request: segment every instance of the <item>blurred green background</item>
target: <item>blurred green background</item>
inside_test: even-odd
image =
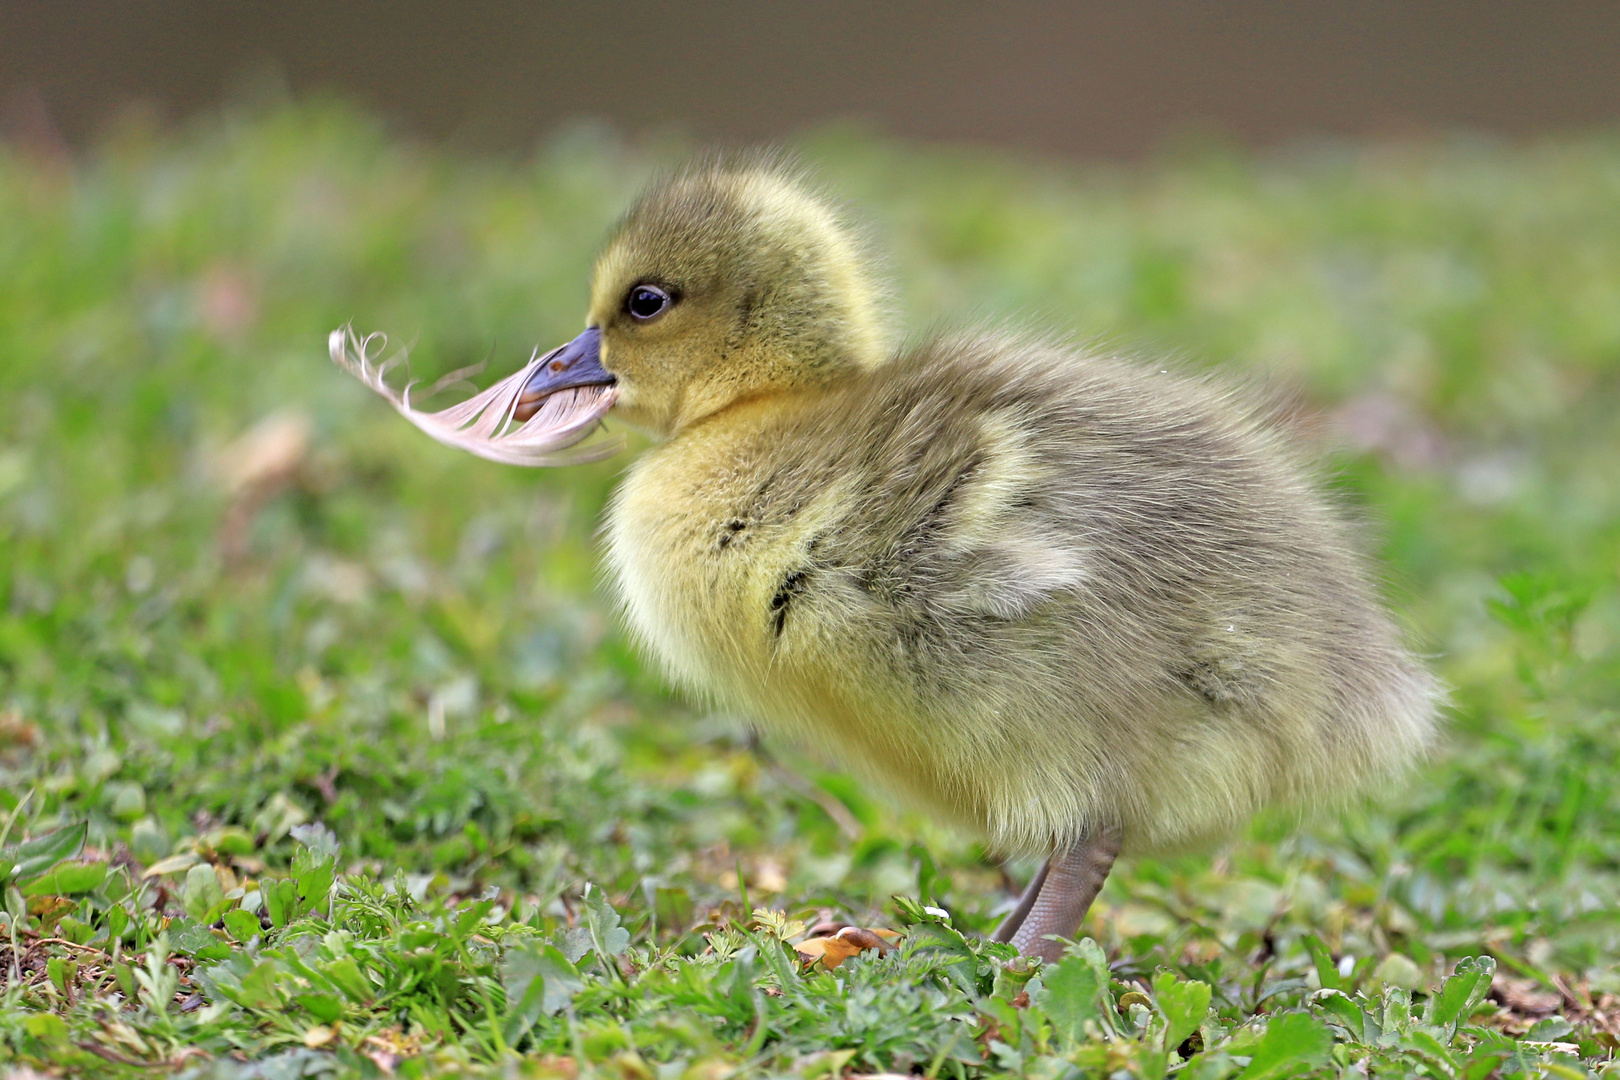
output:
[[[294,825],[322,822],[341,844],[340,869],[458,898],[498,886],[516,918],[570,920],[585,880],[607,891],[639,941],[701,952],[701,926],[745,901],[880,924],[893,892],[940,901],[965,929],[987,929],[1009,897],[1003,872],[976,847],[848,782],[835,759],[751,752],[745,722],[671,697],[627,640],[599,584],[594,530],[604,498],[629,457],[553,472],[498,467],[432,444],[325,359],[326,333],[348,321],[408,345],[421,378],[489,358],[496,374],[578,330],[593,249],[644,179],[686,151],[678,142],[630,143],[595,125],[569,127],[523,159],[465,157],[393,137],[343,107],[282,106],[166,129],[129,121],[79,157],[0,141],[0,803],[12,840],[87,820],[89,856],[140,869],[178,854],[228,870],[223,887],[287,867]],[[1248,152],[1206,146],[1131,165],[1055,165],[981,151],[932,148],[831,127],[795,146],[871,231],[898,283],[896,310],[909,332],[1001,319],[1131,353],[1165,353],[1276,387],[1389,568],[1387,592],[1455,694],[1447,737],[1433,763],[1345,819],[1268,820],[1214,856],[1122,867],[1086,927],[1127,970],[1199,963],[1211,979],[1312,972],[1303,937],[1313,932],[1362,976],[1432,981],[1460,956],[1485,952],[1594,1033],[1604,995],[1620,995],[1620,783],[1620,141],[1602,134],[1508,145],[1460,138]],[[90,896],[73,916],[91,936],[116,898]],[[1499,1026],[1522,1034],[1537,1012],[1505,1002]],[[159,915],[173,898],[152,890],[140,902]]]

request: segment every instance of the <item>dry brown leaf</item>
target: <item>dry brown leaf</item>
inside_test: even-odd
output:
[[[655,1080],[656,1074],[641,1056],[633,1050],[624,1050],[615,1054],[609,1059],[609,1063],[623,1080]]]
[[[214,466],[215,475],[228,494],[236,498],[253,488],[282,486],[296,474],[308,454],[312,425],[307,414],[294,410],[284,410],[269,415],[220,451]]]
[[[886,955],[900,936],[896,931],[880,930],[844,925],[831,934],[811,937],[795,945],[795,950],[809,962],[821,961],[825,968],[834,969],[847,959],[865,950],[875,950],[879,956]]]
[[[172,1069],[177,1069],[190,1060],[195,1059],[202,1061],[213,1060],[213,1055],[207,1050],[200,1047],[191,1046],[178,1048],[167,1060],[167,1065]]]
[[[1515,1013],[1525,1016],[1538,1017],[1549,1015],[1555,1012],[1563,1002],[1561,995],[1552,991],[1544,990],[1535,980],[1510,976],[1498,972],[1493,978],[1490,993],[1491,997]]]
[[[299,479],[309,452],[311,423],[306,413],[292,410],[285,410],[268,416],[220,451],[212,465],[216,479],[230,497],[230,504],[220,525],[220,547],[228,562],[239,563],[246,554],[248,533],[257,514],[270,499]]]
[[[14,747],[34,747],[39,739],[39,730],[36,725],[24,719],[21,713],[13,708],[0,712],[0,749],[8,749]]]
[[[1418,470],[1432,468],[1443,462],[1449,453],[1449,448],[1437,428],[1411,403],[1393,394],[1376,391],[1363,394],[1343,404],[1333,415],[1332,420],[1349,443],[1358,450],[1383,454],[1404,470]]]
[[[69,913],[77,908],[77,903],[68,897],[51,895],[29,897],[27,901],[28,913],[39,918],[42,924],[51,925],[64,915]]]
[[[1148,1008],[1152,1007],[1151,999],[1145,994],[1139,991],[1129,991],[1121,996],[1117,1003],[1118,1011],[1123,1015],[1127,1014],[1131,1005],[1138,1004]]]
[[[547,1054],[529,1061],[525,1067],[525,1075],[536,1080],[576,1080],[579,1073],[578,1065],[573,1057]]]
[[[194,852],[186,852],[165,858],[153,864],[144,871],[142,875],[143,879],[148,879],[164,875],[188,870],[200,861],[200,857]]]
[[[859,947],[836,938],[829,937],[809,939],[794,946],[795,950],[810,963],[820,959],[824,967],[831,969],[839,966],[842,962],[860,951]]]
[[[399,1027],[391,1027],[366,1037],[363,1052],[386,1074],[392,1074],[401,1060],[414,1057],[421,1052],[421,1034],[404,1035]]]
[[[786,874],[780,862],[767,857],[759,860],[749,883],[763,893],[773,894],[782,892],[787,886]]]
[[[390,1051],[379,1047],[371,1047],[363,1052],[385,1075],[392,1075],[400,1059]]]

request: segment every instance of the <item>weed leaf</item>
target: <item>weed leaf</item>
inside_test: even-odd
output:
[[[70,895],[92,891],[101,885],[106,876],[108,867],[105,863],[70,863],[59,865],[36,878],[22,883],[20,887],[24,896],[59,895]]]
[[[31,840],[19,844],[7,850],[3,858],[9,865],[5,875],[7,879],[28,879],[78,855],[84,845],[88,830],[88,821],[77,825],[67,826]]]
[[[245,943],[262,933],[262,924],[257,916],[245,910],[238,908],[225,913],[222,917],[226,929],[237,941]]]
[[[1276,1080],[1307,1071],[1326,1062],[1331,1052],[1333,1039],[1330,1030],[1313,1016],[1303,1013],[1289,1013],[1276,1016],[1269,1022],[1264,1036],[1252,1056],[1249,1064],[1235,1080]]]
[[[1212,994],[1211,985],[1198,981],[1183,981],[1170,971],[1161,971],[1154,976],[1153,983],[1154,996],[1167,1025],[1164,1042],[1165,1050],[1174,1050],[1199,1028],[1208,1012]]]
[[[1454,1033],[1458,1023],[1466,1019],[1483,999],[1489,990],[1496,967],[1494,957],[1466,957],[1456,964],[1453,974],[1445,979],[1439,993],[1429,999],[1423,1018],[1425,1023],[1444,1030],[1448,1036]]]
[[[1085,1038],[1086,1022],[1100,1022],[1103,1007],[1100,1000],[1109,985],[1106,964],[1099,968],[1094,956],[1072,953],[1042,974],[1043,987],[1038,1003],[1051,1020],[1055,1029],[1070,1040],[1079,1041]]]
[[[620,916],[607,901],[605,893],[593,885],[588,885],[584,897],[586,907],[585,918],[593,946],[604,960],[620,955],[627,949],[629,942],[629,932],[620,926]]]
[[[501,965],[501,976],[508,1003],[504,1033],[508,1044],[516,1044],[541,1016],[552,1016],[569,1004],[584,984],[578,972],[559,949],[529,939],[507,949]]]

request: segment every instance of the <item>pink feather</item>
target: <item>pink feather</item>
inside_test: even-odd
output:
[[[536,352],[523,368],[463,402],[436,412],[419,411],[411,403],[412,381],[398,391],[386,382],[386,374],[405,359],[403,351],[379,363],[377,358],[386,346],[386,336],[376,332],[359,338],[349,325],[330,333],[329,348],[332,361],[389,401],[402,416],[440,443],[467,451],[488,460],[520,466],[558,466],[600,459],[620,450],[623,441],[615,439],[569,454],[558,454],[589,437],[618,398],[616,386],[594,385],[565,389],[547,396],[527,422],[515,421],[513,413],[528,379],[553,356]],[[471,367],[445,376],[428,393],[477,371]]]

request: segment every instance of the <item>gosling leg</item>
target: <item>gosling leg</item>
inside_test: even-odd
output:
[[[1047,860],[1041,866],[1021,895],[1017,904],[998,927],[992,936],[991,940],[1004,943],[1012,941],[1014,935],[1025,920],[1039,895],[1050,868],[1051,860]]]
[[[1120,850],[1121,836],[1118,827],[1105,827],[1049,860],[1029,891],[1039,890],[1032,899],[1028,891],[1008,920],[1019,919],[1008,939],[1022,954],[1051,962],[1063,957],[1063,945],[1047,939],[1048,934],[1072,939],[1101,888]]]

